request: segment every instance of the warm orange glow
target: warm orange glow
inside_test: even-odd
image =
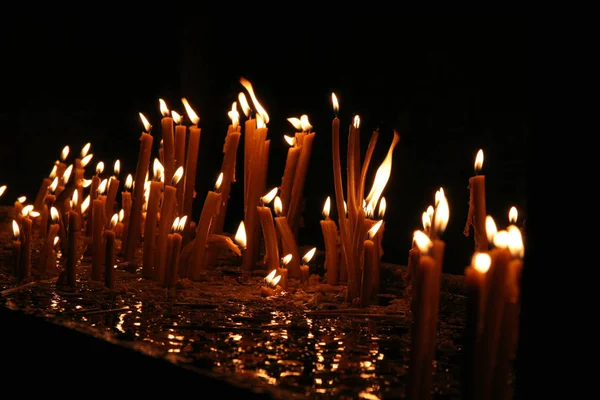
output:
[[[493,238],[493,245],[499,248],[507,248],[510,242],[510,237],[509,233],[505,230],[501,230],[496,233]]]
[[[82,187],[85,188],[89,187],[91,185],[92,181],[91,179],[86,179],[84,178],[82,182]]]
[[[295,145],[295,137],[293,136],[284,135],[284,139],[290,147]]]
[[[344,213],[347,215],[348,212],[347,205],[346,201],[344,199],[343,205],[344,203]]]
[[[276,287],[281,278],[280,274],[276,276],[276,270],[273,270],[272,272],[268,274],[265,278],[265,282],[268,287],[272,288]]]
[[[417,246],[421,253],[426,254],[430,251],[429,250],[433,245],[432,241],[430,239],[424,232],[420,231],[415,231],[413,236],[413,240]]]
[[[117,159],[114,164],[113,170],[115,175],[118,176],[120,174],[120,170],[121,166],[120,160]]]
[[[54,207],[51,207],[50,212],[51,220],[53,224],[55,224],[59,222],[59,214],[58,210]]]
[[[81,150],[80,155],[81,158],[85,158],[88,154],[91,147],[91,143],[89,142],[83,146]]]
[[[87,155],[81,159],[80,163],[82,168],[86,167],[92,159],[94,155],[93,154],[89,154]]]
[[[59,236],[56,236],[53,241],[53,246],[55,247],[58,243],[60,239]]]
[[[119,214],[117,213],[115,213],[112,217],[110,221],[110,228],[113,229],[114,229],[116,225],[119,221]]]
[[[65,161],[68,156],[70,151],[70,147],[67,145],[62,149],[60,159],[61,157],[61,161]]]
[[[383,221],[384,220],[379,220],[370,230],[369,228],[368,235],[369,239],[371,239],[375,236],[382,225]]]
[[[262,115],[257,115],[256,118],[256,125],[257,129],[266,128],[266,124],[264,119],[263,119]]]
[[[518,258],[522,259],[524,256],[524,246],[521,231],[514,225],[508,226],[508,241],[507,245],[510,252],[512,256]]]
[[[99,163],[98,161],[96,168],[96,172],[97,174],[101,174],[104,170],[105,166],[104,162],[100,161]]]
[[[359,129],[360,127],[360,119],[359,115],[356,115],[353,120],[353,124],[354,128]]]
[[[82,203],[81,208],[81,212],[84,213],[86,212],[89,207],[91,201],[91,197],[89,194],[84,200]]]
[[[76,190],[74,190],[72,197],[72,204],[74,207],[78,205],[79,199],[79,192]]]
[[[434,212],[434,207],[430,205],[427,208],[426,213],[428,214],[430,222],[433,218]]]
[[[183,166],[179,166],[173,175],[171,184],[173,185],[177,185],[183,176],[184,170]]]
[[[198,125],[200,118],[193,109],[186,98],[185,97],[181,99],[187,114],[188,118],[189,118],[193,125]]]
[[[159,108],[162,116],[165,117],[169,117],[169,115],[170,113],[166,103],[163,99],[159,99]]]
[[[119,212],[118,218],[119,216],[119,222],[123,222],[125,214],[124,209],[121,209]]]
[[[57,173],[57,165],[55,164],[52,169],[49,175],[50,176],[48,177],[52,179],[56,177]],[[58,161],[57,162],[58,164]]]
[[[433,228],[440,236],[444,232],[449,220],[449,206],[447,200],[445,196],[440,196],[440,199],[435,211],[434,215],[434,219],[432,223]],[[442,194],[444,192],[440,189]]]
[[[290,122],[297,131],[301,131],[302,129],[302,123],[300,119],[295,117],[294,117],[287,118],[287,121]]]
[[[33,209],[33,205],[26,205],[21,211],[21,215],[26,217],[26,216],[30,215],[29,214]]]
[[[244,221],[241,221],[234,237],[234,239],[236,243],[240,248],[245,249],[246,247],[247,241],[246,232],[245,228]]]
[[[156,181],[162,181],[164,178],[164,168],[160,161],[156,157],[153,162],[153,180]]]
[[[472,263],[471,263],[474,269],[481,273],[485,274],[489,269],[491,265],[491,257],[486,253],[477,253],[473,255],[472,259]]]
[[[17,198],[17,201],[22,204],[27,200],[27,197],[25,196],[21,196]]]
[[[514,206],[512,206],[509,211],[509,223],[514,224],[517,222],[518,218],[518,211],[516,207]]]
[[[98,187],[97,192],[99,195],[103,195],[104,194],[106,190],[108,185],[108,181],[107,179],[103,179],[100,183]]]
[[[374,211],[371,203],[367,204],[366,201],[363,200],[363,208],[365,212],[365,217],[370,219],[373,217],[374,213]]]
[[[222,183],[224,175],[223,172],[221,172],[218,177],[215,184],[215,190],[218,190],[220,187]]]
[[[308,116],[304,114],[300,117],[301,127],[302,131],[309,132],[312,128],[312,126],[309,121]]]
[[[489,243],[494,243],[494,238],[498,232],[497,227],[493,218],[489,214],[485,219],[486,235]]]
[[[282,264],[283,266],[287,266],[291,260],[292,260],[293,256],[292,254],[288,254],[282,258]]]
[[[277,216],[281,216],[282,214],[283,209],[282,202],[279,196],[276,196],[274,200],[274,211]]]
[[[0,186],[0,197],[4,194],[7,188],[7,185],[4,185]]]
[[[366,199],[367,203],[370,203],[372,208],[375,209],[375,206],[383,192],[391,174],[393,152],[400,138],[398,134],[394,131],[394,137],[384,160],[377,170],[371,189]]]
[[[176,217],[173,222],[171,228],[171,232],[173,233],[177,232],[179,224],[180,218],[178,217]]]
[[[35,218],[40,216],[41,214],[39,212],[35,211],[30,211],[28,214],[29,217],[31,217]]]
[[[336,115],[338,114],[339,110],[339,103],[337,97],[335,93],[334,94],[333,92],[331,96],[332,100],[333,109]]]
[[[237,102],[233,102],[231,110],[227,113],[231,121],[233,127],[237,127],[239,123],[239,113],[237,110]]]
[[[126,190],[131,190],[131,189],[133,185],[133,179],[132,174],[128,174],[126,178],[125,185]]]
[[[385,214],[387,207],[387,203],[385,197],[381,197],[380,202],[379,200],[378,218],[382,220],[385,215]]]
[[[247,79],[243,78],[240,78],[240,82],[248,92],[249,94],[255,109],[257,113],[263,120],[265,125],[269,123],[269,116],[266,111],[259,102],[255,94],[251,83]],[[258,118],[257,121],[258,124]]]
[[[422,222],[423,228],[426,232],[427,231],[431,228],[431,219],[430,215],[426,212],[423,212],[422,217]]]
[[[182,115],[173,110],[172,109],[171,113],[174,123],[179,125],[180,124],[182,123],[182,119],[183,119]]]
[[[262,204],[264,205],[268,204],[274,199],[277,194],[278,190],[278,187],[276,187],[271,190],[265,195],[260,198]]]
[[[13,220],[12,222],[12,226],[14,238],[16,240],[20,240],[20,229],[16,220]]]
[[[436,191],[434,198],[434,203],[436,207],[437,207],[442,197],[445,197],[445,193],[442,187],[440,189]]]
[[[251,108],[244,93],[240,92],[238,95],[238,99],[240,103],[240,107],[241,107],[243,112],[246,117],[249,117],[251,109]]]
[[[73,168],[73,164],[72,164],[68,166],[63,174],[63,185],[67,185],[67,184],[69,181]],[[83,161],[82,159],[82,163],[83,165]]]
[[[484,156],[483,151],[481,148],[477,153],[474,164],[474,169],[476,174],[477,174],[481,171],[483,164],[484,160]]]
[[[152,127],[147,118],[140,112],[139,115],[142,122],[144,126],[145,132],[148,133],[151,131]]]
[[[326,219],[329,217],[330,213],[331,203],[331,199],[329,195],[325,201],[322,211],[322,214],[325,219]]]
[[[182,217],[181,217],[178,224],[178,229],[177,227],[178,232],[182,232],[184,229],[186,225],[187,221],[187,215]]]
[[[52,182],[50,186],[49,187],[50,192],[53,193],[54,193],[58,185],[58,177],[55,177]]]
[[[307,264],[311,261],[315,254],[317,249],[318,248],[314,247],[313,248],[306,252],[302,258],[302,261],[305,263],[303,264]]]

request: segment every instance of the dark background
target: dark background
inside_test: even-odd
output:
[[[471,258],[473,240],[462,235],[468,208],[468,179],[473,173],[474,156],[479,147],[485,151],[484,171],[487,184],[488,213],[494,216],[500,228],[506,226],[510,205],[518,207],[521,221],[527,217],[525,165],[528,130],[525,39],[525,18],[518,10],[475,13],[456,9],[429,11],[383,9],[373,14],[360,9],[325,10],[320,8],[263,9],[248,5],[243,11],[226,10],[211,12],[172,8],[166,4],[153,16],[98,13],[16,13],[0,28],[4,37],[0,118],[0,184],[9,184],[1,203],[11,203],[22,194],[32,198],[65,144],[75,153],[87,142],[91,142],[94,157],[87,175],[101,159],[111,171],[114,159],[122,159],[122,178],[134,172],[142,126],[137,112],[143,112],[160,133],[158,98],[164,98],[170,108],[185,114],[180,99],[185,95],[201,118],[202,134],[194,219],[199,214],[206,192],[211,189],[220,170],[222,145],[228,122],[227,111],[243,89],[238,80],[242,75],[253,83],[257,96],[271,117],[268,136],[271,140],[268,188],[280,184],[287,146],[282,137],[294,131],[285,118],[307,114],[317,134],[305,189],[307,201],[301,244],[323,246],[320,229],[321,209],[326,196],[333,195],[331,148],[332,90],[340,98],[343,145],[353,114],[360,114],[364,151],[373,129],[380,128],[379,142],[372,164],[370,181],[386,152],[395,128],[402,136],[393,158],[392,176],[384,192],[387,202],[384,261],[405,264],[413,230],[421,228],[421,215],[440,186],[444,187],[450,206],[450,221],[443,238],[448,243],[444,271],[460,274]],[[233,188],[225,227],[230,231],[236,228],[242,215],[242,179]],[[241,161],[243,141],[237,153]],[[243,172],[238,162],[238,177]]]

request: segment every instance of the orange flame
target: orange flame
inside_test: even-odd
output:
[[[83,188],[87,188],[91,185],[92,181],[91,179],[85,179],[84,177],[82,184]]]
[[[169,115],[170,113],[166,103],[163,99],[159,99],[159,108],[162,116],[165,117],[169,117]]]
[[[112,217],[110,221],[110,228],[113,229],[114,229],[116,225],[119,221],[119,213],[115,213]]]
[[[156,157],[153,162],[153,180],[158,181],[162,181],[164,178],[164,168],[160,161]]]
[[[413,240],[416,244],[421,253],[426,254],[428,253],[433,244],[429,237],[423,232],[421,231],[415,231],[413,236]]]
[[[304,114],[300,118],[301,127],[302,131],[309,132],[312,128],[312,126],[309,121],[308,116]]]
[[[27,217],[29,214],[33,209],[33,205],[26,205],[21,211],[21,215],[25,217]]]
[[[384,220],[379,220],[370,230],[369,228],[368,235],[369,239],[373,239],[374,237],[377,233],[382,225],[383,221]]]
[[[152,127],[147,118],[140,112],[139,115],[142,122],[144,126],[145,132],[148,133],[151,131]]]
[[[243,112],[246,117],[249,117],[251,110],[251,108],[244,93],[240,92],[238,95],[238,99]]]
[[[483,274],[484,274],[490,269],[491,263],[491,257],[486,253],[475,253],[473,256],[472,261],[472,265],[474,269]]]
[[[120,160],[117,159],[114,164],[113,171],[114,169],[114,173],[117,177],[120,173],[120,171],[121,165]]]
[[[104,194],[107,188],[108,182],[108,180],[107,179],[103,179],[99,185],[97,189],[97,193],[100,195]]]
[[[278,187],[276,187],[271,190],[265,195],[260,198],[261,202],[265,205],[270,203],[275,197],[276,196],[278,191]]]
[[[489,214],[485,219],[486,235],[489,243],[494,243],[494,238],[498,232],[497,227],[493,218]]]
[[[177,227],[178,232],[182,232],[184,229],[186,225],[187,221],[187,215],[182,217],[181,217],[178,224],[178,229]]]
[[[78,205],[79,199],[79,193],[76,189],[73,193],[72,198],[72,203],[74,207]]]
[[[287,266],[291,260],[292,260],[293,256],[292,254],[287,254],[287,255],[283,257],[281,261],[283,266]]]
[[[371,207],[374,209],[387,184],[391,174],[393,152],[400,138],[398,134],[394,131],[394,137],[384,160],[378,169],[375,176],[372,187],[366,199],[367,203],[371,203]]]
[[[518,218],[518,211],[516,207],[514,206],[512,206],[509,211],[509,223],[514,224],[517,222]]]
[[[178,113],[176,111],[172,110],[171,113],[174,123],[180,125],[182,122],[183,117]]]
[[[481,170],[483,165],[484,159],[484,154],[482,149],[478,149],[480,150],[477,152],[474,164],[474,169],[476,174],[478,174]]]
[[[82,168],[86,167],[92,159],[93,158],[93,154],[89,154],[87,155],[81,159],[80,163]]]
[[[380,202],[379,200],[378,218],[382,220],[385,215],[387,207],[387,203],[385,197],[381,197]]]
[[[294,117],[287,118],[287,121],[290,122],[297,131],[301,131],[302,129],[302,123],[300,119],[295,117]]]
[[[261,116],[263,120],[265,125],[269,123],[269,116],[266,111],[259,102],[255,94],[251,83],[247,79],[243,78],[240,78],[240,82],[248,92],[250,96],[254,106],[257,112],[257,114]]]
[[[4,194],[7,188],[7,185],[4,185],[0,186],[0,197]]]
[[[280,274],[276,276],[276,270],[273,270],[272,272],[268,274],[265,278],[265,282],[269,288],[273,288],[276,287],[281,278]]]
[[[54,207],[51,207],[50,212],[51,219],[53,224],[57,224],[59,221],[59,214],[58,210]]]
[[[69,181],[73,168],[73,164],[72,164],[68,166],[63,174],[63,184],[66,185]],[[83,159],[82,161],[82,166],[83,164]],[[90,156],[85,156],[88,157]]]
[[[218,190],[220,187],[222,183],[224,175],[223,172],[221,172],[218,177],[215,184],[215,190]]]
[[[133,178],[132,174],[128,174],[126,178],[125,185],[126,190],[131,190],[131,189],[133,185]]]
[[[61,157],[61,161],[65,161],[68,156],[70,151],[70,147],[67,145],[62,149],[60,159]]]
[[[119,212],[119,222],[123,222],[125,214],[124,209],[121,209]]]
[[[521,259],[524,257],[524,246],[521,231],[514,225],[508,226],[508,241],[507,246],[512,256]]]
[[[91,200],[91,198],[89,194],[84,200],[82,203],[81,208],[81,212],[84,213],[86,212],[89,207]]]
[[[313,248],[307,251],[302,258],[302,261],[305,263],[303,264],[307,264],[311,261],[315,254],[317,249],[318,248],[314,247]]]
[[[52,179],[56,177],[57,173],[57,165],[55,164],[52,169],[49,175],[49,179],[50,178]],[[58,164],[58,161],[57,162]]]
[[[493,238],[493,245],[499,248],[507,248],[509,245],[510,240],[510,236],[508,232],[505,230],[501,230],[496,233]]]
[[[430,215],[426,212],[423,212],[422,217],[422,222],[423,228],[426,232],[427,231],[431,228],[431,219]]]
[[[239,113],[237,110],[237,103],[233,101],[231,110],[228,113],[228,115],[231,120],[232,125],[233,127],[237,127],[239,123]]]
[[[244,221],[241,221],[234,237],[234,239],[237,244],[240,248],[245,249],[246,247],[247,241],[246,232],[245,228]]]
[[[281,216],[283,205],[282,207],[282,202],[279,196],[276,196],[274,200],[274,211],[277,216]]]
[[[104,170],[105,166],[104,162],[100,161],[99,163],[98,161],[96,168],[96,172],[97,174],[101,174]]]
[[[15,219],[12,222],[12,226],[14,238],[16,241],[20,240],[20,229],[18,224]]]
[[[444,232],[449,220],[449,206],[447,200],[445,196],[440,196],[440,199],[434,214],[433,227],[440,236]],[[441,191],[440,193],[443,193],[442,188]]]
[[[290,146],[294,146],[296,141],[294,136],[292,136],[284,135],[284,139],[287,143]]]
[[[335,93],[332,93],[331,96],[333,109],[336,115],[338,114],[339,110],[339,103],[337,97]]]
[[[80,155],[81,158],[85,158],[88,154],[91,147],[91,143],[89,142],[83,146],[81,150]]]
[[[361,128],[360,127],[360,119],[359,115],[356,115],[353,120],[353,127],[357,129]]]
[[[25,196],[21,196],[17,198],[17,201],[22,204],[27,200],[27,197]]]
[[[174,174],[172,178],[172,182],[171,183],[173,186],[178,184],[181,179],[183,176],[184,170],[183,166],[179,166],[181,167],[178,167]]]
[[[323,217],[326,219],[329,217],[330,213],[331,204],[331,200],[330,196],[328,196],[325,201],[322,212]]]

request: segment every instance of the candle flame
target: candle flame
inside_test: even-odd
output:
[[[0,186],[0,197],[4,194],[7,188],[7,185],[4,185]]]
[[[379,204],[378,214],[378,218],[382,220],[385,215],[387,207],[387,203],[385,197],[381,197]]]
[[[187,221],[187,215],[182,217],[181,217],[178,224],[178,232],[182,232],[184,229],[186,225]]]
[[[128,174],[126,178],[125,185],[126,190],[131,190],[131,189],[133,185],[133,178],[132,174]]]
[[[371,203],[368,203],[367,205],[366,201],[363,200],[363,210],[364,208],[366,218],[372,219],[371,218],[373,217],[374,213],[374,211]]]
[[[93,154],[89,154],[87,155],[81,159],[81,167],[84,168],[85,168],[92,159],[94,155]]]
[[[248,117],[250,114],[251,108],[244,93],[240,92],[238,95],[238,99],[240,103],[240,105],[245,116]]]
[[[373,239],[374,237],[377,233],[382,225],[383,221],[384,220],[379,220],[374,226],[369,229],[368,234],[369,239]]]
[[[175,233],[176,232],[177,232],[179,225],[180,218],[178,217],[176,217],[173,222],[171,228],[171,232]]]
[[[239,113],[237,110],[237,102],[233,102],[231,110],[228,113],[229,118],[231,119],[231,123],[233,127],[237,127],[239,123]]]
[[[294,146],[296,141],[294,136],[292,136],[284,135],[284,139],[287,143],[290,146]]]
[[[280,274],[276,276],[276,270],[273,270],[272,272],[268,274],[265,278],[265,282],[268,287],[272,288],[276,287],[281,278]]]
[[[323,217],[326,219],[329,217],[330,213],[331,203],[331,199],[329,195],[325,200],[322,212]]]
[[[156,157],[153,162],[153,180],[158,181],[162,181],[164,178],[164,168],[160,161]]]
[[[496,224],[492,216],[488,215],[487,214],[485,222],[486,232],[487,238],[489,243],[494,243],[494,238],[498,232]]]
[[[339,103],[336,94],[332,92],[331,97],[332,101],[333,109],[336,115],[338,114],[339,110]]]
[[[77,207],[79,199],[79,194],[78,190],[74,190],[72,197],[72,205]]]
[[[54,164],[52,169],[49,175],[49,178],[53,178],[52,179],[56,177],[57,173],[57,166],[58,165]],[[58,161],[57,162],[58,164]]]
[[[39,212],[35,211],[30,211],[28,215],[30,217],[31,217],[35,218],[40,216],[41,214]]]
[[[509,223],[514,224],[517,222],[518,218],[518,211],[516,207],[514,206],[512,206],[509,211]]]
[[[224,175],[223,172],[221,172],[218,177],[215,184],[215,190],[218,190],[220,187],[222,183]]]
[[[106,190],[108,185],[108,181],[107,179],[103,179],[99,185],[97,191],[98,194],[100,195],[104,194]]]
[[[17,198],[17,201],[22,204],[27,200],[27,197],[25,196],[21,196]]]
[[[124,209],[121,209],[119,212],[119,222],[123,222],[125,214]]]
[[[62,161],[65,161],[68,156],[70,151],[70,147],[67,145],[62,149],[61,154],[61,156],[60,157]]]
[[[14,238],[16,240],[20,240],[20,229],[18,224],[15,219],[12,221],[12,226]]]
[[[303,130],[302,127],[302,123],[300,119],[295,117],[289,117],[291,118],[287,118],[287,121],[291,123],[297,131],[299,131]]]
[[[63,185],[67,185],[67,184],[69,181],[73,168],[73,164],[72,164],[68,166],[63,174]],[[82,162],[83,164],[83,161]]]
[[[279,196],[276,196],[274,200],[274,210],[276,215],[278,216],[282,215],[282,211],[283,205],[282,207],[282,202]]]
[[[431,227],[431,218],[429,214],[425,211],[422,215],[422,220],[423,230],[427,232]]]
[[[183,166],[179,166],[181,167],[178,167],[174,174],[172,178],[172,182],[171,183],[173,186],[178,184],[181,179],[183,176],[184,170]]]
[[[505,230],[500,230],[495,234],[493,238],[493,245],[499,248],[507,248],[509,244],[510,240],[510,237],[509,233]]]
[[[449,206],[447,200],[445,196],[440,196],[440,199],[434,214],[433,227],[440,236],[444,232],[449,220]],[[439,189],[442,191],[439,193],[443,193],[442,189]]]
[[[516,258],[522,259],[524,256],[524,246],[521,231],[514,225],[508,226],[508,241],[507,246],[512,256]]]
[[[262,128],[266,128],[266,124],[264,119],[262,115],[261,116],[260,114],[256,116],[256,126],[258,129]]]
[[[55,177],[52,182],[50,186],[49,187],[50,192],[53,193],[54,193],[58,185],[58,177]]]
[[[84,213],[86,212],[89,207],[91,200],[91,198],[89,194],[84,200],[82,203],[81,208],[81,212]]]
[[[371,203],[373,208],[378,201],[386,186],[391,174],[393,152],[400,139],[400,137],[397,132],[394,132],[394,137],[384,160],[378,169],[375,176],[372,187],[366,199],[367,203]]]
[[[437,207],[442,197],[445,197],[445,194],[443,188],[441,188],[435,192],[434,201],[435,206]]]
[[[119,159],[117,159],[114,164],[113,171],[114,169],[114,173],[117,177],[120,174],[121,164]]]
[[[244,221],[241,221],[234,237],[234,239],[236,243],[240,248],[245,249],[246,247],[247,241],[246,232],[245,228]]]
[[[116,225],[119,221],[119,213],[115,213],[112,217],[110,221],[110,229],[114,229]]]
[[[356,115],[353,120],[353,124],[354,128],[359,129],[360,127],[360,119],[359,115]]]
[[[420,231],[415,231],[413,236],[413,240],[416,244],[421,253],[426,254],[430,251],[429,250],[433,245],[432,241],[430,239],[424,232]]]
[[[172,110],[171,113],[173,119],[176,125],[177,124],[181,124],[182,122],[183,116],[176,112],[177,111]]]
[[[91,185],[92,181],[93,180],[87,179],[84,178],[82,182],[82,187],[85,188],[89,187]]]
[[[88,154],[91,147],[91,143],[89,142],[83,146],[81,150],[80,155],[81,158],[85,158]]]
[[[60,239],[58,236],[56,236],[53,241],[53,246],[55,247],[58,243]]]
[[[430,222],[433,218],[434,212],[434,207],[431,205],[429,205],[426,211],[429,216]]]
[[[26,216],[30,215],[29,214],[33,209],[33,205],[26,205],[21,211],[21,215],[26,217]]]
[[[344,199],[343,205],[344,203],[344,212],[347,216],[348,211],[347,204],[345,200]]]
[[[50,212],[51,219],[54,225],[55,224],[59,222],[59,214],[58,210],[54,207],[51,207]]]
[[[160,112],[163,117],[169,117],[169,115],[170,113],[166,103],[162,98],[159,98],[159,108]]]
[[[474,269],[481,273],[485,274],[490,269],[491,265],[491,257],[486,253],[475,253],[472,258],[472,265]]]
[[[283,257],[281,261],[282,261],[283,266],[287,266],[292,259],[293,257],[294,256],[290,253]]]
[[[96,172],[97,174],[101,174],[104,171],[105,165],[103,161],[99,161],[101,162],[98,162],[96,168]]]
[[[255,94],[251,83],[245,78],[241,77],[240,82],[248,92],[252,101],[254,108],[257,112],[257,114],[261,116],[263,120],[265,125],[269,123],[269,116],[266,111],[259,102]],[[257,121],[258,124],[258,118]]]
[[[312,129],[312,125],[310,123],[307,115],[305,114],[300,117],[301,127],[302,131],[308,132]]]
[[[277,194],[278,190],[278,187],[276,187],[271,190],[265,195],[261,197],[261,202],[266,205],[267,204],[268,204],[274,199]]]
[[[139,115],[142,122],[144,126],[145,132],[148,133],[151,131],[152,127],[147,118],[140,112],[139,111]]]
[[[476,155],[474,166],[475,173],[478,174],[481,170],[483,165],[484,159],[483,149],[479,149]]]
[[[316,247],[311,248],[313,249],[308,250],[302,258],[302,261],[306,264],[307,264],[311,261],[315,254],[317,249]]]

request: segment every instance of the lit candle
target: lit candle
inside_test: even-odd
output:
[[[268,297],[273,296],[277,294],[276,290],[278,286],[277,286],[281,279],[281,275],[276,275],[277,271],[278,270],[274,270],[265,277],[265,285],[261,287],[261,297]]]
[[[189,138],[188,142],[185,172],[184,195],[184,203],[182,215],[192,216],[192,211],[193,200],[195,197],[196,171],[197,165],[201,134],[201,129],[197,126],[200,120],[198,116],[185,98],[181,98],[188,116],[193,125],[189,126]]]
[[[115,234],[118,239],[121,239],[123,234],[124,226],[124,222],[123,224],[125,214],[123,209],[121,209],[118,214],[119,218],[114,230],[115,230]]]
[[[187,277],[193,280],[198,280],[201,278],[203,270],[205,266],[204,260],[208,237],[209,233],[210,225],[219,210],[219,206],[221,199],[221,194],[213,191],[209,191],[206,197],[200,217],[197,225],[196,234],[190,256],[189,263],[187,267]]]
[[[165,182],[171,182],[174,173],[176,169],[175,164],[175,155],[174,132],[174,121],[168,108],[165,101],[163,99],[159,99],[159,108],[162,116],[161,123],[161,128],[163,148],[165,178]]]
[[[122,244],[121,246],[123,251],[127,248],[128,232],[130,223],[130,219],[132,203],[131,191],[133,184],[133,178],[131,174],[128,174],[125,183],[125,190],[121,192],[121,202],[123,213],[124,211],[123,222]],[[142,201],[144,200],[142,197]]]
[[[261,205],[257,207],[265,244],[266,259],[266,263],[269,270],[276,270],[279,266],[280,259],[276,232],[271,209],[265,205],[269,204],[275,197],[278,189],[275,188],[261,198]]]
[[[159,160],[155,157],[153,167],[153,179],[150,184],[144,229],[143,252],[143,267],[142,272],[144,278],[150,279],[154,277],[155,259],[156,234],[158,215],[158,208],[163,188],[164,170]]]
[[[283,211],[284,215],[288,212],[289,206],[291,196],[293,181],[299,156],[301,151],[301,147],[297,145],[295,137],[284,135],[284,139],[290,146],[287,154],[284,172],[281,183],[280,190],[280,196],[282,203]]]
[[[282,211],[282,206],[280,198],[276,196],[274,203],[274,210],[276,215],[275,222],[276,225],[282,240],[282,254],[291,254],[292,258],[288,266],[289,276],[290,277],[301,279],[302,277],[300,266],[300,259],[298,247],[287,217],[281,215]]]
[[[44,178],[40,187],[34,203],[34,210],[39,211],[40,211],[41,213],[44,202],[44,200],[48,192],[48,189],[52,182],[52,179],[48,178]]]
[[[119,218],[118,214],[114,214],[111,218],[109,228],[104,231],[105,249],[105,254],[104,259],[105,263],[104,276],[105,286],[110,289],[114,288],[115,262],[116,254],[115,241],[116,235],[114,229],[117,223]]]
[[[247,119],[244,124],[244,197],[244,205],[248,204],[248,200],[247,200],[249,188],[252,153],[254,144],[254,132],[256,128],[256,120],[252,118],[251,109],[244,93],[240,92],[238,95],[238,99],[243,112]]]
[[[246,247],[247,241],[247,237],[245,229],[244,221],[242,220],[239,225],[235,235],[234,236],[235,243],[237,244],[240,249],[244,250]]]
[[[293,258],[292,254],[288,254],[281,259],[281,264],[277,269],[277,274],[282,277],[281,278],[281,287],[286,290],[288,289],[288,269],[287,267],[292,260]]]
[[[337,243],[337,239],[338,231],[335,222],[329,217],[331,205],[331,198],[328,196],[325,202],[322,213],[323,213],[324,219],[320,221],[324,240],[325,250],[325,260],[326,280],[328,284],[334,285],[338,284],[339,273],[338,262],[339,255]]]
[[[92,265],[92,280],[97,281],[102,280],[102,272],[104,265],[104,260],[105,248],[103,238],[103,232],[105,225],[104,218],[105,220],[105,205],[103,200],[99,197],[92,201],[92,257],[91,263]]]
[[[39,236],[43,241],[46,237],[48,229],[49,209],[47,205],[45,203],[42,207],[41,217],[40,221],[39,232]]]
[[[78,213],[74,211],[68,211],[68,243],[65,268],[66,284],[72,287],[76,285],[76,273],[77,261],[79,257],[78,250],[78,244],[80,233],[80,217]],[[74,201],[76,196],[74,194]]]
[[[14,238],[12,244],[12,255],[13,267],[12,272],[13,270],[13,276],[18,277],[20,276],[21,256],[22,244],[21,239],[21,235],[19,225],[16,220],[12,220],[12,226]]]
[[[412,244],[412,248],[409,250],[409,254],[406,273],[402,276],[406,286],[414,284],[414,274],[417,267],[419,263],[420,257],[420,252],[415,240],[413,240]],[[422,215],[423,232],[429,236],[431,225],[431,219],[429,211],[425,211]],[[433,207],[429,206],[431,209],[431,217],[433,214]]]
[[[18,223],[20,224],[22,220],[23,216],[22,215],[22,211],[24,207],[24,204],[28,197],[24,196],[19,196],[21,197],[18,197],[14,204],[14,216]]]
[[[470,200],[467,221],[464,232],[465,236],[469,236],[471,224],[474,228],[475,251],[484,252],[488,250],[489,246],[485,229],[486,207],[485,180],[485,175],[478,175],[482,168],[484,159],[483,151],[480,149],[477,153],[474,164],[475,175],[469,179]]]
[[[2,197],[5,192],[7,188],[7,185],[1,185],[0,188],[0,197]]]
[[[32,226],[33,222],[31,217],[36,217],[40,215],[39,212],[33,211],[33,206],[28,206],[23,209],[25,213],[21,222],[21,239],[20,274],[19,278],[22,280],[29,279],[31,272],[31,246],[33,238]]]
[[[171,229],[171,233],[168,235],[167,242],[167,259],[168,259],[165,283],[168,288],[174,288],[177,278],[177,271],[179,263],[181,251],[182,239],[181,233],[186,223],[187,216],[183,216],[182,218],[176,217],[173,222]]]
[[[175,160],[175,171],[180,167],[184,168],[185,164],[186,142],[187,127],[182,124],[183,117],[175,111],[171,111],[173,120],[176,125],[175,128],[174,142]],[[177,214],[181,216],[183,215],[183,205],[184,185],[185,179],[180,179],[176,186],[177,192],[176,196],[177,206]]]
[[[55,177],[56,175],[61,180],[67,167],[66,163],[65,162],[70,152],[70,149],[68,145],[62,149],[60,157],[60,160],[57,160],[55,164],[57,168]],[[84,156],[86,155],[82,155],[82,157]]]
[[[45,240],[40,255],[38,266],[38,270],[42,273],[51,272],[47,271],[48,259],[51,255],[52,252],[55,245],[55,239],[58,234],[60,226],[59,222],[60,218],[58,210],[54,207],[51,207],[50,211],[51,223]]]
[[[313,258],[316,251],[316,247],[313,247],[313,248],[307,251],[302,258],[303,263],[300,267],[301,271],[301,280],[304,284],[308,284],[309,282],[310,270],[309,263],[312,259]]]
[[[146,132],[141,133],[140,142],[140,148],[136,170],[133,197],[131,208],[131,212],[129,220],[129,228],[127,232],[127,239],[125,251],[125,261],[134,263],[137,246],[141,235],[141,227],[142,209],[144,201],[144,184],[147,171],[149,167],[153,138],[150,133],[152,127],[144,115],[140,113],[140,117],[144,125]]]
[[[439,300],[445,243],[439,239],[431,239],[421,231],[416,231],[414,237],[421,254],[415,275],[416,308],[413,314],[412,340],[410,358],[409,374],[406,397],[413,399],[427,399],[431,397],[431,382],[433,374],[433,363],[435,352],[435,344],[439,306]],[[435,213],[431,230],[436,232],[436,237],[440,236],[446,228],[449,218],[449,208],[445,195],[440,197]]]
[[[373,227],[367,232],[368,238],[364,243],[364,262],[361,285],[360,302],[361,307],[365,307],[369,305],[374,291],[374,281],[376,273],[379,268],[379,258],[377,245],[373,240],[373,239],[382,225],[383,221],[379,221],[373,225]]]
[[[106,217],[114,214],[116,199],[118,191],[120,185],[120,181],[118,177],[120,173],[120,160],[116,160],[114,166],[114,176],[110,177],[108,183],[108,192],[106,197],[105,212]],[[106,218],[107,227],[111,226],[110,225],[111,221]]]
[[[179,181],[182,177],[184,172],[183,167],[179,167],[172,177],[170,184],[165,185],[160,215],[156,246],[156,252],[154,270],[154,279],[163,284],[165,283],[167,270],[168,250],[167,251],[169,231],[172,229],[172,224],[174,219],[174,215],[176,211],[176,195],[177,191],[176,186]]]

